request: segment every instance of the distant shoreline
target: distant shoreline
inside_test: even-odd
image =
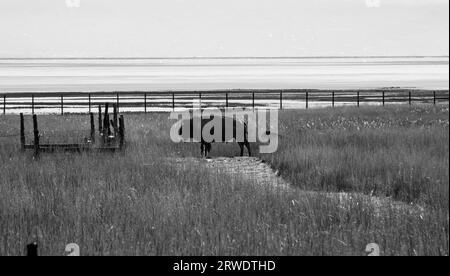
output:
[[[449,58],[449,55],[429,56],[424,56],[299,56],[276,56],[272,57],[258,56],[248,56],[226,57],[202,57],[204,56],[196,57],[0,57],[0,60],[208,60],[216,60],[220,59],[224,60],[255,59],[322,59],[350,59],[348,58],[361,59],[369,58],[373,59],[376,58],[381,59],[404,58]]]

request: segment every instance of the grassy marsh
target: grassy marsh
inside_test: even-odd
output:
[[[193,165],[179,170],[164,157],[199,156],[199,145],[173,144],[169,138],[169,129],[173,121],[168,120],[168,114],[129,114],[125,115],[128,147],[124,154],[43,154],[39,162],[33,161],[29,153],[20,154],[17,137],[0,138],[0,255],[22,255],[25,245],[38,237],[41,255],[63,255],[66,243],[73,242],[79,243],[82,255],[363,255],[365,245],[371,242],[379,243],[383,255],[449,255],[449,171],[449,105],[418,105],[413,107],[399,106],[282,111],[280,115],[280,149],[272,155],[260,155],[297,188],[290,192],[269,189]],[[430,210],[429,215],[422,217],[407,213],[377,217],[371,207],[357,200],[346,210],[324,196],[301,201],[302,190],[337,191],[354,191],[393,198],[404,202],[423,205]],[[40,116],[39,121],[44,141],[57,142],[78,140],[89,133],[88,116],[69,115],[65,116]],[[18,134],[18,116],[0,116],[0,136]],[[213,145],[213,156],[232,156],[238,153],[238,145]],[[26,117],[27,130],[31,130],[30,117]]]

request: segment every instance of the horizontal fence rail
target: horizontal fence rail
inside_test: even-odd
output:
[[[439,90],[435,91],[423,90],[342,90],[329,91],[319,90],[217,90],[215,91],[174,91],[110,92],[70,92],[58,93],[50,92],[44,93],[40,92],[32,93],[9,93],[1,94],[1,106],[3,114],[33,114],[37,113],[46,114],[91,113],[97,105],[107,103],[115,104],[123,112],[167,112],[179,109],[186,109],[193,108],[194,101],[202,108],[214,107],[219,108],[239,107],[246,108],[263,108],[296,109],[320,107],[331,107],[352,105],[356,106],[369,105],[403,104],[424,103],[435,104],[449,102],[449,91]]]

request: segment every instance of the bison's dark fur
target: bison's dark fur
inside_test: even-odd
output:
[[[213,140],[212,142],[226,142],[226,138],[230,139],[231,138],[236,141],[237,141],[240,148],[240,155],[243,156],[244,154],[244,146],[246,147],[248,152],[249,156],[251,156],[251,150],[250,145],[248,141],[248,130],[247,125],[245,122],[226,116],[222,116],[222,137],[221,141],[217,141]],[[179,135],[183,135],[183,127],[185,127],[189,124],[190,129],[189,138],[193,140],[194,119],[191,118],[190,120],[186,120],[182,121],[182,125],[179,130]],[[207,157],[212,147],[210,142],[206,142],[202,136],[200,141],[201,147],[201,155]],[[231,124],[231,119],[233,124],[232,130],[233,128],[232,138],[231,135],[225,132],[226,124]],[[201,130],[203,130],[204,126],[209,122],[213,120],[208,118],[201,118]],[[244,137],[237,137],[237,129],[242,128],[243,130]],[[214,126],[211,130],[211,135],[214,135]],[[187,137],[182,136],[186,139]],[[200,118],[197,119],[200,120]]]

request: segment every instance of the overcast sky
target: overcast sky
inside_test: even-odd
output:
[[[208,56],[320,56],[353,55],[449,55],[449,0],[0,0],[0,57],[179,57]]]

